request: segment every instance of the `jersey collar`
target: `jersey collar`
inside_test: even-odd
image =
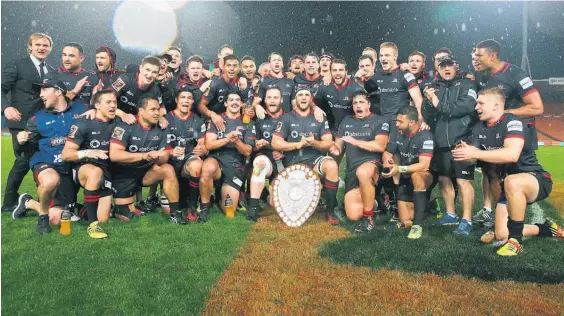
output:
[[[341,85],[337,85],[333,80],[333,84],[336,89],[340,91],[341,90],[345,87],[349,85],[350,81],[350,80],[347,76]]]
[[[176,109],[172,111],[171,110],[171,115],[178,118],[179,119],[184,121],[188,120],[191,116],[192,115],[192,111],[191,110],[186,118],[183,118],[176,114]]]
[[[492,127],[498,124],[499,124],[499,122],[503,120],[505,116],[505,113],[503,113],[499,118],[490,124],[491,123],[486,123],[487,128],[488,127]]]
[[[303,75],[303,76],[305,80],[310,81],[315,81],[322,75],[318,73],[312,77],[310,77],[305,71]]]

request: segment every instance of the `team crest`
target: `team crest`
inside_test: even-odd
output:
[[[116,92],[120,91],[126,85],[122,78],[118,78],[113,84],[112,82],[112,86]]]
[[[281,121],[277,122],[276,131],[276,132],[280,133],[282,129],[283,125],[283,123],[284,122]]]
[[[72,125],[70,129],[68,137],[70,138],[74,138],[75,137],[75,133],[78,131],[78,127],[76,125]]]
[[[124,129],[120,127],[116,127],[113,132],[111,137],[117,140],[122,140],[125,131]]]

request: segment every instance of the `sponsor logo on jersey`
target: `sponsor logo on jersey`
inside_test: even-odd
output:
[[[434,146],[434,141],[432,140],[428,140],[424,141],[422,149],[427,150],[433,150]]]
[[[66,138],[64,137],[58,137],[50,140],[50,142],[51,146],[55,146],[64,145],[66,141]]]
[[[521,85],[522,89],[527,89],[533,86],[533,83],[530,77],[527,77],[518,82]]]
[[[409,73],[405,73],[404,76],[404,77],[408,82],[413,80],[414,81],[415,79],[414,75],[408,72]],[[395,82],[397,82],[396,80]]]
[[[510,131],[523,131],[523,126],[521,121],[513,120],[515,121],[510,121],[507,125],[507,130]]]

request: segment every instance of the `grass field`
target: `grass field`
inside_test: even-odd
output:
[[[447,314],[459,313],[482,314],[561,314],[564,309],[564,241],[530,237],[525,242],[525,251],[522,256],[505,260],[496,256],[493,247],[478,242],[481,231],[477,226],[472,238],[456,238],[450,233],[454,228],[425,228],[423,240],[407,241],[407,232],[392,230],[388,224],[381,223],[374,234],[359,236],[351,234],[352,222],[337,228],[331,227],[316,215],[303,227],[295,229],[284,226],[272,210],[267,210],[259,223],[250,226],[241,216],[232,221],[215,214],[206,225],[173,226],[161,214],[152,214],[130,223],[111,221],[105,227],[112,238],[100,241],[88,239],[84,224],[73,224],[72,236],[61,236],[55,231],[41,238],[35,231],[36,216],[14,222],[8,214],[2,214],[2,312],[8,315],[64,315],[69,314],[138,315],[247,314],[321,314],[325,315],[404,313]],[[559,166],[563,148],[543,146],[538,152],[540,160],[557,181],[564,182],[564,168]],[[2,186],[6,180],[13,157],[9,138],[2,136]],[[542,203],[542,212],[563,221],[556,210],[548,203]],[[20,191],[35,194],[35,186],[29,174]],[[477,189],[475,211],[481,206],[481,196]]]

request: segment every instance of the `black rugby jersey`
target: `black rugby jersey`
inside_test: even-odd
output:
[[[92,120],[83,118],[78,120],[72,125],[66,141],[74,143],[79,146],[79,150],[91,150],[89,149],[98,150],[109,151],[110,141],[110,137],[119,119],[120,118],[107,122],[96,119]],[[110,160],[108,160],[86,158],[79,161],[79,163],[91,163],[100,166],[108,166]]]
[[[152,83],[146,90],[141,90],[138,85],[138,81],[139,72],[135,73],[127,73],[122,75],[112,83],[112,88],[116,93],[118,105],[118,108],[126,113],[132,114],[136,115],[138,110],[138,101],[143,96],[152,96],[157,98],[160,104],[162,104],[161,90],[156,83]]]
[[[200,97],[208,102],[207,107],[209,110],[219,114],[226,112],[225,103],[227,94],[232,91],[241,91],[242,99],[243,103],[247,102],[249,96],[249,92],[251,83],[249,81],[247,89],[243,90],[240,90],[238,82],[240,77],[235,76],[235,78],[229,82],[225,80],[223,76],[214,76],[207,94]]]
[[[380,98],[380,109],[382,116],[395,116],[399,110],[401,108],[410,104],[410,96],[408,90],[418,85],[413,74],[400,70],[399,66],[390,72],[377,72],[370,78],[366,81],[364,87],[368,93],[378,91]]]
[[[260,79],[258,90],[258,96],[263,100],[262,105],[264,105],[265,98],[267,89],[273,87],[277,87],[281,90],[282,94],[282,109],[286,112],[292,111],[292,106],[291,102],[295,97],[295,85],[294,81],[285,77],[280,78],[276,78],[271,76],[267,76]]]
[[[339,86],[334,83],[330,84],[329,86],[321,85],[314,99],[315,104],[327,113],[329,124],[331,130],[337,130],[342,120],[348,115],[353,115],[352,102],[352,96],[355,92],[364,90],[361,86],[348,78],[345,78],[343,84]]]
[[[285,113],[282,110],[278,117],[274,118],[270,113],[267,112],[265,118],[261,120],[259,119],[255,121],[256,127],[256,133],[257,139],[262,139],[267,140],[270,145],[271,143],[273,135],[279,122],[282,118]],[[272,152],[272,148],[269,146],[263,147],[257,152],[263,154],[267,156],[271,159],[273,159]]]
[[[407,166],[418,163],[419,161],[419,156],[427,156],[432,158],[435,145],[433,134],[429,131],[418,130],[414,133],[409,135],[404,135],[398,131],[394,142],[389,144],[387,150],[391,153],[399,155],[400,159],[400,165]],[[401,177],[410,177],[410,174],[402,174]]]
[[[242,134],[239,137],[242,142],[254,147],[256,138],[256,131],[254,123],[244,124],[240,115],[234,119],[229,118],[225,113],[221,114],[225,122],[225,131],[218,131],[214,123],[209,123],[210,126],[207,132],[217,135],[217,139],[225,138],[231,131],[238,131]],[[234,143],[229,143],[215,150],[210,151],[209,156],[220,159],[234,165],[232,166],[241,166],[245,164],[246,157],[238,151]]]
[[[320,140],[323,135],[331,134],[328,122],[325,120],[320,123],[316,120],[312,112],[305,116],[302,116],[295,111],[293,111],[282,116],[281,120],[278,122],[275,134],[290,143],[296,143],[300,141],[302,137],[307,137],[311,134],[313,134],[315,140]],[[285,165],[290,165],[306,161],[313,160],[325,154],[312,147],[308,146],[298,150],[288,151],[286,154]]]
[[[315,96],[320,86],[323,85],[323,76],[320,74],[316,74],[315,76],[311,77],[305,73],[299,75],[294,78],[295,88],[294,92],[296,93],[298,89],[304,87],[308,88],[311,92],[312,96]]]
[[[372,141],[379,135],[389,135],[389,123],[381,117],[371,114],[371,115],[362,119],[358,119],[353,116],[346,116],[340,124],[337,137],[341,138],[345,136],[350,136],[356,139],[366,141]],[[371,152],[344,142],[344,147],[346,155],[346,160],[347,170],[350,171],[354,170],[359,166],[368,161],[377,161],[381,163],[382,157],[382,153],[375,152]]]
[[[55,77],[59,80],[63,82],[68,91],[74,89],[78,81],[82,80],[84,77],[88,77],[86,84],[83,87],[78,95],[76,95],[73,101],[78,101],[86,105],[90,105],[90,100],[92,96],[92,88],[98,84],[98,77],[88,72],[83,69],[77,72],[70,72],[63,68],[64,67],[59,67],[57,73],[49,73],[48,75]]]
[[[185,157],[190,157],[195,146],[196,146],[199,139],[205,137],[206,127],[203,119],[197,115],[192,113],[185,119],[179,118],[173,110],[165,115],[168,122],[167,131],[167,144],[173,148],[178,146],[178,142],[182,139],[186,140],[185,151]]]

